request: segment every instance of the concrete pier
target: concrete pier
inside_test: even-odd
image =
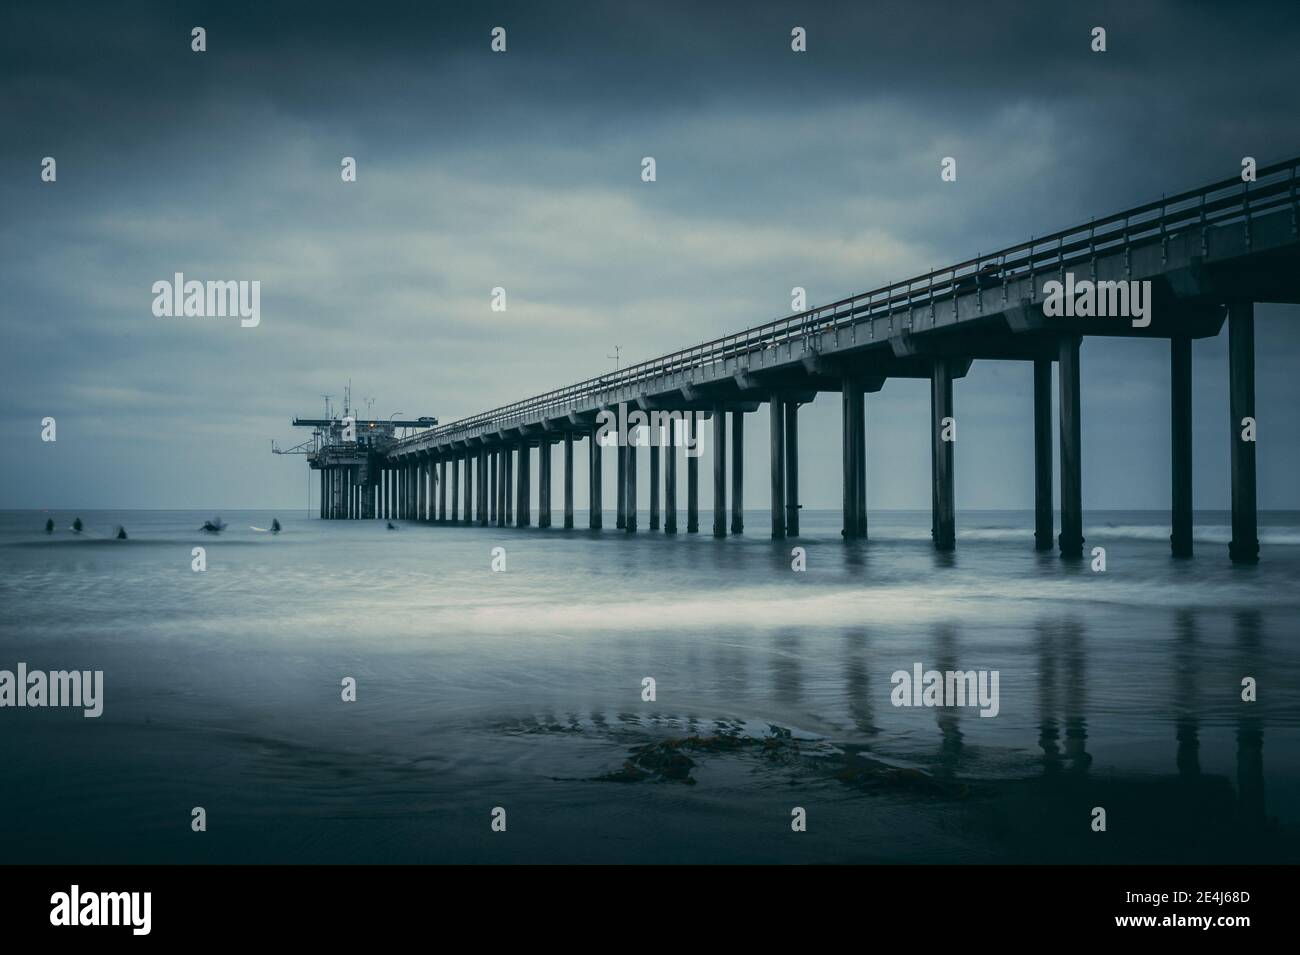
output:
[[[775,539],[784,539],[786,535],[785,509],[786,505],[785,476],[785,424],[784,420],[785,404],[784,396],[779,393],[772,393],[769,403],[770,423],[770,483],[771,536]]]
[[[597,439],[598,429],[593,428],[588,435],[589,449],[589,528],[597,530],[603,528],[603,469],[602,446]]]
[[[563,439],[563,495],[564,529],[570,529],[574,528],[574,457],[573,436],[572,432],[566,430]]]
[[[301,451],[321,474],[319,514],[334,519],[393,517],[459,521],[461,464],[464,460],[464,520],[527,527],[531,522],[531,442],[539,442],[539,526],[551,524],[551,444],[564,440],[564,524],[573,527],[573,441],[589,435],[589,524],[602,527],[602,450],[595,440],[602,412],[621,405],[682,414],[687,431],[673,434],[669,445],[650,440],[650,528],[677,532],[677,443],[702,446],[701,424],[712,416],[714,535],[744,533],[744,416],[769,403],[773,536],[800,534],[799,408],[825,393],[840,393],[843,535],[866,538],[866,397],[892,379],[928,380],[931,422],[932,537],[939,551],[955,547],[955,419],[953,385],[977,360],[1033,363],[1034,544],[1042,552],[1056,544],[1064,558],[1083,557],[1080,346],[1083,336],[1170,339],[1171,552],[1189,558],[1193,551],[1192,341],[1217,335],[1228,317],[1233,562],[1252,563],[1258,559],[1253,332],[1254,302],[1300,303],[1300,158],[1262,167],[1248,189],[1234,176],[1181,195],[1170,209],[1163,200],[833,302],[441,426],[431,417],[370,422],[353,434],[350,417],[293,421],[317,429]],[[1057,316],[1045,307],[1046,280],[1070,270],[1107,281],[1150,281],[1153,305],[1144,324],[1091,314]],[[616,447],[617,527],[637,531],[635,447]],[[699,456],[687,454],[686,531],[699,532]],[[1055,528],[1054,486],[1062,519]],[[1058,368],[1054,410],[1052,363]]]
[[[1035,549],[1041,551],[1052,550],[1054,533],[1053,487],[1052,422],[1052,360],[1047,357],[1033,360],[1033,433],[1035,492]]]
[[[1082,556],[1084,540],[1082,526],[1080,385],[1079,373],[1080,339],[1074,335],[1061,338],[1059,345],[1058,370],[1059,385],[1060,493],[1061,527],[1058,547],[1063,558],[1078,558]]]
[[[1193,555],[1192,452],[1192,369],[1191,338],[1186,336],[1175,336],[1170,340],[1171,368],[1171,550],[1174,557],[1185,558]]]
[[[744,460],[744,411],[732,411],[731,416],[732,477],[731,494],[731,534],[742,534],[744,529],[743,508]]]
[[[1233,301],[1228,307],[1229,345],[1229,385],[1231,457],[1232,536],[1229,547],[1232,563],[1251,564],[1258,562],[1259,548],[1257,521],[1256,449],[1255,435],[1254,303],[1250,301]]]
[[[713,470],[713,536],[724,538],[727,534],[727,473],[726,446],[727,440],[725,407],[720,403],[713,408],[713,446],[712,450]]]

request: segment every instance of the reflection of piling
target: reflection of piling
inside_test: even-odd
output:
[[[1264,828],[1266,817],[1262,746],[1263,742],[1263,722],[1260,710],[1261,702],[1247,702],[1240,699],[1241,687],[1236,688],[1238,698],[1236,705],[1240,713],[1237,724],[1237,775],[1239,820],[1245,830],[1258,830]],[[1258,677],[1258,653],[1261,642],[1261,614],[1252,610],[1237,613],[1235,624],[1235,637],[1240,656],[1242,676]]]
[[[1191,778],[1199,776],[1201,772],[1199,761],[1199,721],[1197,717],[1197,670],[1196,649],[1197,633],[1195,616],[1192,611],[1182,610],[1177,615],[1175,626],[1176,643],[1175,660],[1175,698],[1177,750],[1176,763],[1180,776]]]

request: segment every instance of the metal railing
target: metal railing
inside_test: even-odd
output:
[[[1287,206],[1291,207],[1293,235],[1296,230],[1299,157],[1257,168],[1256,182],[1244,183],[1239,176],[1138,206],[1113,215],[846,298],[586,380],[449,423],[398,442],[396,449],[486,427],[506,428],[564,411],[583,399],[593,400],[651,379],[708,366],[816,334],[835,331],[878,316],[934,304],[978,289],[1005,288],[1008,282],[1062,269],[1069,264],[1095,260],[1098,256],[1157,241],[1163,246],[1185,228],[1199,228],[1205,253],[1205,227],[1241,221]]]

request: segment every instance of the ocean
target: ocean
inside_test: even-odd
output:
[[[607,512],[602,532],[321,521],[300,511],[225,511],[219,536],[198,530],[210,511],[0,512],[0,670],[103,670],[103,715],[86,719],[79,708],[0,708],[0,861],[7,863],[314,862],[741,863],[1300,862],[1300,512],[1261,513],[1261,564],[1236,568],[1227,561],[1228,514],[1197,512],[1195,559],[1171,560],[1167,512],[1086,512],[1086,549],[1105,547],[1106,570],[1033,550],[1033,513],[959,511],[957,552],[937,555],[929,543],[929,512],[871,512],[869,541],[844,542],[837,511],[804,510],[800,538],[771,541],[766,511],[746,512],[746,534],[714,540],[707,510],[698,535],[642,531],[629,540]],[[998,672],[996,717],[973,706],[895,706],[892,674],[925,670]],[[206,548],[206,571],[193,570],[193,547]],[[1243,702],[1243,679],[1255,680],[1257,699]],[[345,678],[355,680],[355,701],[343,701]],[[207,830],[191,828],[201,806]]]

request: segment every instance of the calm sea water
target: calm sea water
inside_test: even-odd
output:
[[[74,513],[0,512],[0,669],[103,669],[104,716],[85,720],[79,710],[0,709],[0,862],[54,862],[737,862],[1300,861],[1300,513],[1262,514],[1262,564],[1236,569],[1226,559],[1227,515],[1198,513],[1194,561],[1170,560],[1166,513],[1087,513],[1087,545],[1107,548],[1106,573],[1033,551],[1031,513],[960,513],[956,555],[931,551],[928,513],[872,513],[871,541],[845,544],[836,512],[806,512],[799,541],[771,542],[764,513],[749,513],[745,537],[695,535],[619,532],[512,530],[317,520],[296,512],[227,512],[220,537],[197,531],[207,512],[83,512],[84,535],[69,532]],[[982,719],[974,708],[901,708],[890,704],[892,672],[925,668],[1000,671],[1000,715]],[[1259,702],[1240,701],[1242,677],[1258,679]],[[191,571],[191,547],[207,547],[207,572]],[[794,544],[807,548],[807,572],[790,570]],[[341,679],[357,679],[357,702],[341,702]],[[208,832],[190,831],[194,806],[207,810]],[[1091,831],[1092,808],[1106,808],[1107,832]],[[792,808],[806,809],[807,832],[791,831]],[[493,808],[506,809],[507,832],[490,830]],[[493,547],[505,548],[506,572],[491,571]],[[655,678],[657,700],[642,702],[642,678]],[[282,534],[260,533],[278,516]]]

